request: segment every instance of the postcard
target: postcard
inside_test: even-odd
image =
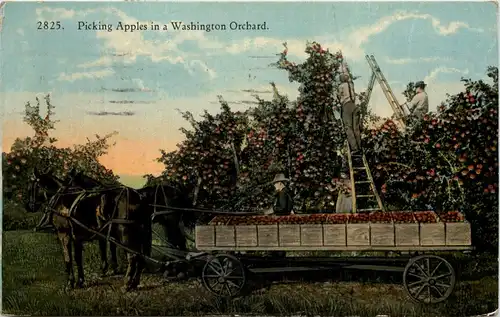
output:
[[[145,315],[470,316],[494,316],[498,307],[498,40],[497,6],[489,2],[9,2],[1,4],[0,99],[2,106],[2,299],[3,313],[19,315]]]

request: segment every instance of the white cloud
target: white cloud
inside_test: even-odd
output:
[[[144,92],[152,92],[153,90],[145,86],[143,80],[138,78],[133,78],[132,81],[135,85],[136,84],[139,89]]]
[[[443,67],[438,67],[431,71],[429,75],[428,75],[423,79],[426,84],[434,82],[439,74],[442,73],[460,73],[464,75],[468,74],[469,70],[467,69],[463,70],[455,68]]]
[[[111,58],[107,56],[103,56],[96,60],[84,63],[77,65],[78,68],[89,68],[96,67],[107,66],[111,65],[112,61],[112,59]]]
[[[217,77],[216,71],[213,69],[207,66],[203,61],[199,60],[192,60],[186,65],[189,73],[193,75],[194,73],[194,69],[199,69],[205,72],[206,72],[210,79],[213,79]]]
[[[449,61],[452,59],[448,57],[421,57],[419,58],[402,58],[396,59],[386,58],[386,62],[390,64],[402,65],[406,64],[415,63],[420,63],[424,62],[428,63],[430,62],[445,61]]]
[[[104,70],[99,70],[87,72],[79,72],[68,74],[67,74],[63,72],[59,74],[58,80],[61,81],[68,81],[72,82],[76,80],[85,79],[93,79],[106,77],[111,75],[114,74],[114,71],[110,69],[102,69]]]
[[[73,18],[76,14],[76,10],[71,10],[60,8],[56,8],[45,7],[41,8],[36,8],[36,13],[38,17],[47,17],[47,15],[51,17],[55,16],[56,17],[60,19],[69,19]]]

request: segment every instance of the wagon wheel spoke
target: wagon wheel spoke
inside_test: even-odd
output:
[[[432,278],[436,279],[440,279],[453,275],[451,274],[453,273],[449,272],[435,277]]]
[[[424,279],[422,279],[420,280],[419,281],[408,284],[408,287],[412,287],[419,284],[424,283],[427,281]]]
[[[437,286],[439,286],[441,287],[448,288],[452,286],[448,284],[436,283],[434,284]]]
[[[443,297],[443,293],[434,285],[431,287],[438,293],[440,298]]]
[[[428,276],[422,267],[416,262],[414,263],[416,267],[420,270],[425,277],[429,277]]]
[[[426,272],[427,276],[431,276],[430,273],[430,258],[427,258],[426,261],[426,265],[427,263],[426,268]]]
[[[431,277],[434,276],[434,275],[437,271],[439,267],[440,267],[443,262],[439,262],[430,275]]]
[[[426,285],[425,283],[424,285],[423,285],[420,287],[415,295],[416,298],[418,298],[424,289]]]
[[[228,284],[229,283],[224,283],[224,289],[226,290],[228,295],[231,296],[233,295],[233,293],[231,289]]]
[[[417,275],[413,273],[408,273],[408,275],[421,279],[425,279],[420,275]]]
[[[215,273],[219,275],[217,276],[221,276],[223,273],[223,272],[219,270],[219,269],[214,266],[214,263],[209,263],[209,268]]]
[[[225,281],[228,283],[226,284],[229,284],[233,287],[238,288],[241,286],[239,285],[238,285],[232,281],[230,280]]]
[[[427,291],[427,295],[426,302],[428,303],[432,302],[431,287],[431,285],[427,284],[426,283]]]

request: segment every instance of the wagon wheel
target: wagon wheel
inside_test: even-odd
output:
[[[202,278],[205,288],[214,294],[220,297],[234,297],[238,295],[246,284],[246,278],[245,269],[242,263],[234,256],[226,254],[220,254],[208,259],[202,271]]]
[[[431,255],[421,255],[411,259],[405,268],[403,278],[404,288],[412,300],[428,304],[433,304],[441,302],[447,299],[453,291],[456,281],[455,271],[449,262],[439,256]]]

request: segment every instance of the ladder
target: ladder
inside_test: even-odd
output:
[[[364,153],[355,155],[351,153],[349,144],[346,140],[346,146],[349,169],[350,173],[351,189],[352,209],[352,213],[361,212],[386,211],[381,199],[376,189],[369,166]],[[359,209],[357,207],[357,199],[364,198],[366,199],[375,198],[377,205],[376,207]],[[357,195],[356,185],[362,185],[364,184],[370,184],[370,194]],[[354,174],[364,172],[365,179],[358,177]],[[359,165],[360,158],[362,163]],[[355,164],[353,163],[353,159],[355,159]]]
[[[404,110],[397,100],[385,77],[381,71],[380,68],[373,55],[365,55],[366,58],[370,67],[372,70],[372,74],[370,78],[369,85],[366,94],[366,104],[368,104],[373,88],[376,78],[383,92],[394,112],[396,116],[396,120],[400,123],[403,128],[406,126],[406,119]]]

